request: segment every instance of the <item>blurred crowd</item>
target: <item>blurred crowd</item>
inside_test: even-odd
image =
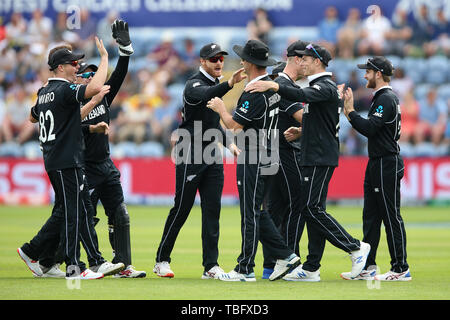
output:
[[[340,13],[337,7],[325,7],[323,19],[317,23],[317,37],[313,41],[326,47],[334,57],[329,67],[338,83],[344,82],[353,89],[358,113],[366,114],[370,106],[371,91],[366,88],[362,73],[355,68],[356,63],[365,62],[368,55],[385,55],[391,60],[396,68],[391,84],[395,92],[399,95],[402,115],[401,151],[406,156],[441,156],[450,154],[450,23],[450,1],[422,1],[400,0],[392,16],[387,18],[379,7],[373,7],[370,13],[360,12],[356,7]],[[19,13],[14,13],[8,21],[0,21],[0,156],[25,156],[37,154],[37,127],[28,121],[29,109],[35,102],[37,89],[50,77],[46,60],[49,49],[63,42],[71,44],[75,50],[84,52],[87,60],[96,61],[96,49],[93,39],[96,34],[104,41],[109,53],[111,71],[118,56],[117,48],[111,36],[110,25],[119,15],[115,12],[111,12],[98,21],[91,16],[89,11],[82,10],[80,17],[81,28],[68,28],[68,16],[61,12],[54,21],[36,9],[28,20]],[[135,53],[130,63],[130,71],[121,90],[112,104],[110,136],[113,156],[162,156],[170,153],[170,134],[181,122],[182,92],[185,81],[198,67],[199,43],[207,41],[190,36],[175,40],[173,33],[163,32],[156,43],[131,34]],[[277,27],[265,10],[258,7],[247,25],[247,39],[259,39],[273,48],[286,48],[290,42],[298,40],[294,37],[282,39],[283,43],[275,43],[272,34]],[[340,137],[342,155],[364,155],[366,151],[366,139],[354,131],[342,114]],[[238,60],[235,64],[225,64],[225,68],[237,67]],[[279,58],[283,59],[283,52],[274,52]],[[137,151],[142,145],[142,154]]]

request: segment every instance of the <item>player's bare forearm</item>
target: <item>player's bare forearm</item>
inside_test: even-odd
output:
[[[225,127],[230,130],[235,134],[240,130],[243,128],[241,124],[237,123],[233,118],[231,114],[228,113],[228,111],[224,110],[219,113],[219,114],[223,123],[224,123]]]

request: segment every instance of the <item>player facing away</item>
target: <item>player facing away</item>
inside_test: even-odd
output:
[[[254,270],[256,250],[259,241],[268,249],[276,260],[274,269],[268,280],[279,280],[287,273],[300,264],[300,258],[288,247],[268,212],[261,209],[269,175],[276,173],[278,166],[278,158],[267,161],[263,158],[262,154],[276,155],[277,150],[272,147],[272,139],[277,139],[278,104],[279,96],[272,92],[252,94],[244,91],[239,99],[237,108],[233,116],[229,114],[223,101],[216,97],[208,102],[208,107],[217,112],[227,128],[237,133],[237,139],[244,143],[237,145],[244,151],[239,155],[236,172],[241,214],[241,230],[242,242],[241,251],[234,269],[228,273],[221,274],[218,279],[224,281],[256,281]],[[269,57],[269,48],[259,40],[249,40],[244,47],[236,45],[232,48],[241,59],[241,63],[248,77],[249,84],[259,80],[264,81],[270,80],[265,67],[276,64],[275,60]],[[254,136],[247,139],[246,135],[252,135],[253,132]]]
[[[87,184],[83,166],[83,140],[81,128],[80,102],[85,99],[89,99],[102,91],[106,79],[108,63],[108,55],[102,41],[96,38],[96,43],[101,59],[97,74],[88,85],[78,85],[74,84],[76,73],[79,68],[78,61],[85,56],[76,54],[64,46],[55,48],[50,51],[48,62],[54,77],[48,79],[48,84],[39,90],[36,105],[31,109],[30,120],[39,122],[39,139],[43,148],[44,165],[55,193],[55,201],[51,216],[33,239],[18,249],[18,253],[35,275],[40,276],[44,275],[36,259],[52,246],[55,253],[61,235],[63,243],[64,261],[66,265],[66,277],[81,279],[98,279],[106,275],[118,272],[124,268],[123,263],[113,264],[105,261],[98,249],[98,243],[92,219],[92,207],[89,209]],[[83,242],[90,264],[98,265],[97,272],[90,271],[80,259],[80,242]]]

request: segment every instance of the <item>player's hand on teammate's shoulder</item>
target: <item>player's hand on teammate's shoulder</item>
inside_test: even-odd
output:
[[[257,92],[264,92],[270,90],[274,91],[278,91],[279,87],[278,83],[277,83],[273,81],[256,81],[256,82],[249,84],[245,89],[246,92],[254,93]]]

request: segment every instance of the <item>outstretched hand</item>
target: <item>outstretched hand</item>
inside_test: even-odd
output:
[[[232,76],[229,80],[229,86],[232,87],[234,86],[234,84],[238,83],[247,78],[247,77],[244,73],[243,75],[244,68],[240,68],[234,72]]]

